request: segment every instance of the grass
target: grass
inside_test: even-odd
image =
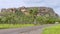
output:
[[[0,24],[0,29],[4,29],[11,28],[23,28],[24,27],[35,26],[34,24]]]
[[[43,34],[60,34],[60,25],[56,25],[58,26],[51,26],[53,27],[46,28],[43,30]]]

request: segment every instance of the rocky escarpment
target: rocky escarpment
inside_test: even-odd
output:
[[[13,8],[3,9],[5,8],[1,9],[1,12],[10,12],[15,13],[16,11],[20,11],[25,14],[27,14],[25,15],[29,14],[29,9],[32,9],[37,8],[37,10],[38,8],[37,13],[38,11],[37,16],[47,16],[45,17],[51,16],[58,17],[58,16],[54,11],[52,8],[48,7],[21,7],[17,8]]]

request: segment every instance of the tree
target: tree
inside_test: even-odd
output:
[[[33,16],[34,20],[34,24],[38,24],[36,22],[37,12],[38,14],[38,10],[39,9],[35,8],[30,10],[30,14]]]

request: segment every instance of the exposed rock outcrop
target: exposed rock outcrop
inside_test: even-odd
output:
[[[29,9],[32,9],[37,8],[38,9],[37,13],[38,11],[37,16],[44,16],[48,17],[49,16],[53,16],[58,17],[58,16],[54,11],[52,8],[48,7],[21,7],[19,8],[11,8],[5,9],[1,9],[1,12],[11,12],[15,13],[17,9],[19,11],[20,11],[25,14],[27,14],[25,15],[29,14]]]

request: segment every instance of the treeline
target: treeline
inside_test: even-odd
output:
[[[2,12],[0,15],[0,24],[54,24],[56,22],[60,22],[60,19],[58,18],[52,17],[48,16],[50,17],[40,16],[36,16],[37,12],[36,11],[38,10],[30,10],[30,15],[28,15],[28,16],[23,13],[20,11],[16,11],[16,13],[7,12],[9,13],[5,12]]]

